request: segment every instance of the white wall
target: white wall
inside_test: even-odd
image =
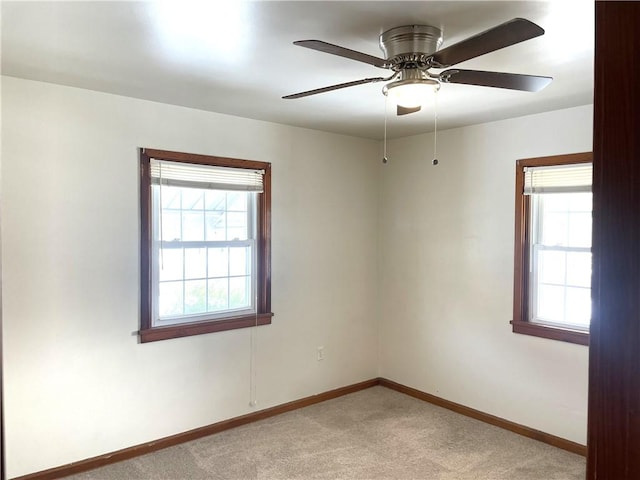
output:
[[[389,143],[389,164],[381,167],[380,224],[380,376],[500,417],[581,443],[586,443],[586,424],[588,347],[511,333],[513,288],[514,196],[515,160],[522,158],[591,151],[592,107],[586,106],[442,132],[438,134],[438,166],[431,165],[433,147],[431,134],[398,139]]]
[[[54,85],[2,77],[2,259],[8,473],[10,478],[106,453],[249,412],[249,367],[250,333],[247,329],[138,345],[137,340],[139,294],[138,279],[138,146],[273,162],[273,324],[257,330],[257,384],[259,409],[380,375],[447,399],[584,444],[586,425],[587,348],[511,333],[515,159],[591,150],[591,107],[582,107],[438,133],[440,166],[431,166],[432,134],[390,141],[388,165],[380,165],[380,145],[375,142]],[[317,363],[314,350],[323,344],[327,359]]]
[[[2,82],[2,232],[7,454],[9,478],[95,456],[249,412],[249,329],[142,344],[137,341],[139,298],[138,146],[266,161],[273,163],[272,290],[273,324],[257,330],[257,408],[264,408],[377,376],[376,290],[377,286],[377,216],[379,144],[374,142],[60,86],[3,77]],[[316,362],[316,346],[325,346],[325,361]]]

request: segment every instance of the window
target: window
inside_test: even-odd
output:
[[[140,151],[141,173],[141,342],[147,342],[271,323],[270,298],[270,163],[146,149]]]
[[[514,296],[514,317],[511,323],[514,332],[588,345],[591,310],[591,270],[592,182],[591,153],[575,154],[519,160],[516,169],[516,214]]]

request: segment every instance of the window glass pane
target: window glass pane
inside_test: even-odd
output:
[[[246,275],[250,273],[250,255],[251,251],[250,247],[241,247],[237,248],[229,248],[229,260],[230,270],[229,275],[234,276]]]
[[[242,213],[229,212],[227,215],[227,240],[247,240],[247,216],[246,212]]]
[[[249,277],[235,277],[229,279],[230,290],[229,301],[229,308],[239,308],[248,307],[250,303],[249,300]]]
[[[187,210],[203,210],[203,203],[204,191],[200,189],[184,188],[182,190],[182,209]]]
[[[162,240],[167,241],[180,240],[181,236],[181,215],[179,210],[172,211],[170,210],[163,210],[161,223],[162,229]]]
[[[183,241],[200,241],[204,240],[204,216],[202,212],[195,212],[183,211],[182,216]]]
[[[185,281],[184,286],[184,313],[187,314],[206,313],[207,305],[207,295],[206,280],[193,280],[191,281]]]
[[[227,197],[228,211],[247,211],[247,205],[248,193],[242,192],[228,192]]]
[[[228,192],[178,187],[162,187],[162,197],[153,197],[165,206],[158,221],[162,223],[164,241],[170,241],[183,248],[163,248],[159,253],[158,277],[160,282],[158,287],[159,301],[158,311],[161,318],[220,312],[231,309],[251,308],[253,246],[184,248],[182,242],[221,241],[248,240],[251,232],[249,225],[249,192]]]
[[[222,191],[213,190],[209,190],[205,192],[205,209],[210,210],[224,211],[226,207],[226,193]]]
[[[538,292],[537,319],[556,322],[562,322],[564,318],[564,287],[559,286],[539,285]]]
[[[207,262],[206,253],[206,249],[202,248],[188,248],[184,250],[185,272],[185,279],[202,279],[206,278]]]
[[[579,326],[589,327],[590,322],[591,312],[591,306],[590,289],[582,288],[567,288],[566,295],[566,323],[573,324]]]
[[[569,210],[575,212],[592,212],[592,193],[574,193],[569,195]]]
[[[567,255],[567,285],[585,287],[590,288],[591,284],[592,255],[588,252],[569,252]]]
[[[213,312],[214,311],[226,310],[228,307],[228,278],[222,279],[210,279],[208,282],[208,310]]]
[[[206,241],[224,241],[226,238],[226,221],[225,223],[226,216],[224,212],[206,212]]]
[[[544,201],[544,207],[545,213],[558,212],[565,212],[568,210],[570,199],[570,194],[558,193],[553,194],[543,194],[539,195]]]
[[[561,252],[548,250],[540,250],[538,253],[538,278],[540,282],[562,285],[565,283],[565,252]]]
[[[183,284],[180,280],[179,282],[161,282],[159,286],[159,316],[162,317],[178,315],[183,315]]]
[[[172,248],[170,249],[162,249],[160,253],[159,264],[159,277],[160,281],[175,280],[181,280],[183,277],[183,250],[179,248]]]
[[[181,195],[181,188],[176,187],[164,186],[160,188],[156,186],[153,188],[159,188],[162,204],[162,209],[180,209]]]
[[[576,247],[591,247],[592,231],[592,217],[590,212],[585,213],[579,212],[581,213],[571,213],[569,217],[569,245]]]
[[[566,246],[568,240],[567,236],[568,230],[568,213],[550,212],[545,210],[543,214],[541,228],[542,232],[541,239],[542,244],[550,246]],[[542,202],[546,205],[546,199]]]
[[[229,271],[228,248],[208,248],[208,277],[225,277],[229,275]]]

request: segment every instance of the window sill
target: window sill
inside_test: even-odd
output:
[[[590,333],[578,330],[574,330],[546,325],[536,324],[528,322],[524,322],[519,320],[512,320],[511,322],[513,329],[511,330],[515,333],[534,336],[588,346],[589,344],[589,334]]]
[[[144,343],[182,337],[223,331],[271,324],[271,319],[274,313],[263,313],[256,315],[248,315],[236,317],[231,317],[221,320],[181,324],[162,327],[156,327],[139,331],[140,342]]]

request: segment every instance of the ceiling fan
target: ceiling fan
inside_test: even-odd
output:
[[[296,45],[351,59],[393,71],[389,77],[373,77],[329,86],[285,96],[284,99],[294,99],[368,83],[390,82],[383,87],[383,93],[396,103],[398,116],[419,111],[426,97],[439,88],[441,83],[455,83],[536,92],[543,89],[552,81],[551,77],[462,69],[450,69],[432,74],[431,69],[444,69],[473,58],[543,35],[545,30],[527,19],[516,18],[438,51],[442,41],[442,30],[428,25],[410,25],[393,28],[382,33],[379,38],[379,45],[386,58],[380,58],[318,40],[304,40],[293,42]]]

